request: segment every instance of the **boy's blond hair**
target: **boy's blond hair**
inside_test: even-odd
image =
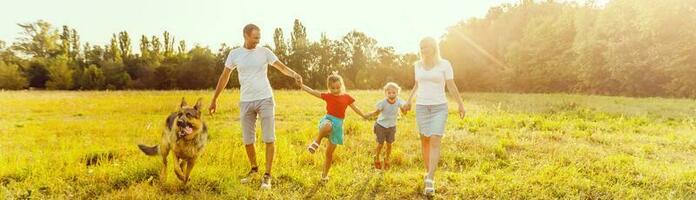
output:
[[[399,92],[400,94],[401,88],[397,83],[392,82],[388,82],[388,84],[387,82],[383,88],[384,92],[385,91],[388,89],[395,89],[398,95]]]

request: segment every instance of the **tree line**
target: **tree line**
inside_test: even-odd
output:
[[[590,0],[585,3],[523,0],[514,4],[504,4],[490,8],[485,17],[467,19],[451,26],[441,38],[440,48],[442,56],[453,64],[457,85],[464,91],[553,93],[558,92],[610,95],[696,97],[696,0],[613,0],[601,6]],[[22,32],[17,41],[10,45],[0,41],[0,89],[41,88],[67,90],[140,89],[208,89],[214,87],[226,56],[233,47],[223,43],[217,51],[198,44],[189,50],[184,40],[178,40],[166,30],[162,35],[140,36],[137,54],[132,48],[134,43],[127,31],[115,33],[106,45],[95,45],[81,42],[77,31],[67,26],[56,28],[46,21],[18,24]],[[386,81],[394,81],[406,87],[413,86],[413,64],[418,58],[417,52],[399,54],[391,47],[378,45],[378,41],[361,31],[352,31],[340,38],[332,39],[323,34],[318,41],[308,40],[306,27],[299,20],[295,20],[290,34],[286,36],[281,28],[261,31],[274,31],[272,46],[267,46],[285,63],[303,76],[307,84],[316,87],[323,87],[327,74],[338,70],[344,77],[349,88],[366,89],[380,88]],[[269,70],[270,83],[276,88],[293,88],[293,81],[275,70]],[[237,76],[233,74],[229,87],[238,87]]]
[[[457,74],[455,78],[460,88],[471,91],[532,92],[537,93],[558,92],[608,95],[696,97],[696,0],[612,0],[604,5],[598,5],[592,0],[583,4],[548,1],[538,2],[524,0],[517,4],[505,4],[490,8],[486,16],[463,21],[449,28],[441,43],[442,55],[451,61]]]
[[[7,89],[41,88],[58,90],[149,89],[206,89],[213,88],[223,67],[225,58],[231,49],[236,48],[223,43],[220,49],[214,51],[206,47],[198,45],[188,50],[185,40],[177,40],[166,30],[162,35],[141,36],[139,42],[139,53],[135,53],[132,48],[132,39],[126,30],[115,34],[107,45],[81,44],[78,32],[68,25],[56,30],[49,22],[41,21],[18,24],[23,32],[19,40],[7,48],[4,42],[0,42],[0,88]],[[390,47],[377,46],[377,41],[363,32],[351,31],[338,40],[331,40],[323,33],[319,41],[310,41],[307,36],[306,27],[296,19],[289,39],[285,38],[282,29],[276,27],[273,38],[274,46],[267,46],[285,63],[303,76],[307,84],[317,87],[323,86],[327,75],[332,71],[340,71],[351,88],[374,88],[388,81],[406,80],[412,75],[402,69],[410,67],[417,58],[414,54],[399,55]],[[275,88],[291,88],[295,86],[294,81],[284,76],[276,70],[269,70],[269,78]],[[233,74],[230,87],[238,87],[237,75]]]

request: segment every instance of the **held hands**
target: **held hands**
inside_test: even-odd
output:
[[[411,110],[411,106],[410,102],[408,102],[404,104],[401,109],[404,114],[406,114]]]
[[[301,75],[300,75],[296,73],[293,77],[298,85],[299,86],[301,87],[303,85],[303,81]]]
[[[371,112],[373,113],[367,113],[362,116],[364,120],[370,120],[374,119],[375,113],[376,112]]]

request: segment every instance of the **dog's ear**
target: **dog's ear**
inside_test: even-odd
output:
[[[196,103],[194,107],[194,109],[200,111],[202,107],[202,98],[199,98]]]
[[[181,100],[180,108],[182,108],[188,105],[186,102],[184,97],[182,97],[182,102]]]

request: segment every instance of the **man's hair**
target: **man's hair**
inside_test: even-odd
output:
[[[260,31],[260,28],[254,24],[247,24],[243,29],[243,34],[245,35],[249,35],[254,30]]]

